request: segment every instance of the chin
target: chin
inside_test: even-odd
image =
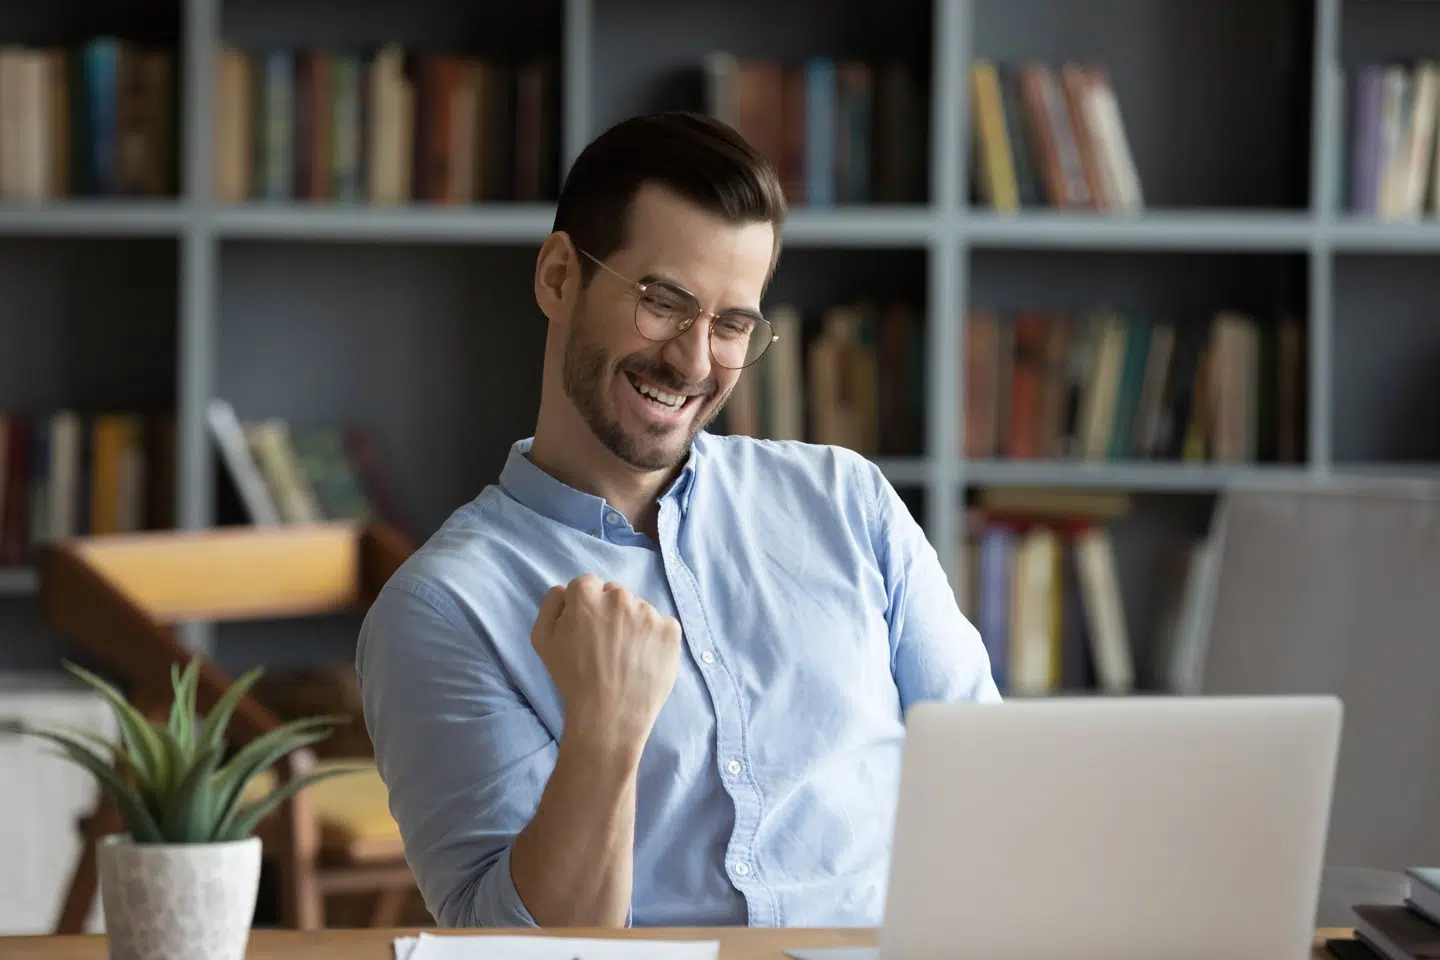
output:
[[[589,418],[592,430],[609,451],[633,469],[646,472],[668,470],[682,463],[688,453],[695,434],[713,417],[714,395],[690,395],[676,406],[664,404],[644,395],[632,377],[617,371],[605,393],[606,402],[600,416]]]
[[[644,472],[664,471],[679,466],[689,454],[695,436],[704,426],[698,421],[665,427],[653,425],[629,425],[621,426],[617,423],[608,438],[601,438],[612,452],[632,468]]]
[[[667,371],[652,357],[636,353],[615,361],[600,346],[573,336],[566,348],[564,385],[567,395],[593,435],[614,456],[635,471],[650,473],[671,470],[685,461],[696,435],[714,420],[729,393],[713,378],[683,386],[679,376]]]

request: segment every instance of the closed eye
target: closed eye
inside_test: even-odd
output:
[[[747,337],[752,334],[757,324],[756,318],[747,314],[733,313],[723,315],[716,320],[714,328],[715,333],[728,337],[739,338]]]
[[[685,305],[684,299],[672,291],[665,290],[661,288],[650,288],[640,295],[640,303],[647,309],[658,314],[669,314],[682,310]]]

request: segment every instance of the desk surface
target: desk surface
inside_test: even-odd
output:
[[[721,960],[783,960],[786,949],[805,947],[874,945],[877,931],[866,929],[802,929],[700,928],[668,929],[648,928],[628,931],[568,930],[563,934],[584,937],[625,937],[657,939],[713,939],[721,943]],[[389,929],[348,929],[308,933],[262,930],[252,932],[246,960],[393,960],[392,939],[415,931]],[[0,955],[7,960],[106,960],[106,943],[102,936],[76,936],[72,937],[0,937]],[[1320,945],[1326,937],[1350,937],[1350,930],[1320,929],[1317,933],[1315,957],[1327,956]],[[511,935],[519,931],[490,931]]]

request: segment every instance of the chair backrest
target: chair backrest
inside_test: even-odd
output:
[[[159,622],[251,620],[343,612],[363,603],[362,532],[348,523],[264,528],[234,527],[192,532],[153,532],[75,540],[69,548]]]
[[[1327,850],[1327,863],[1392,870],[1440,860],[1440,697],[1435,694],[1440,672],[1440,488],[1419,485],[1407,487],[1242,491],[1228,497],[1204,675],[1204,693],[1332,693],[1343,698],[1345,717]]]
[[[356,604],[360,590],[358,539],[349,527],[305,527],[254,530],[246,528],[173,534],[152,533],[93,539],[75,544],[77,553],[149,614],[161,622],[245,620],[338,612]]]
[[[40,601],[47,618],[82,649],[120,676],[134,699],[168,699],[171,664],[185,664],[193,657],[173,628],[183,621],[257,620],[340,612],[366,606],[410,551],[410,544],[399,534],[380,525],[324,524],[280,527],[236,527],[202,531],[167,531],[68,539],[47,547],[40,560]],[[230,729],[240,745],[277,726],[277,719],[249,695],[240,702]],[[200,664],[197,698],[201,710],[209,709],[231,681],[208,659]]]

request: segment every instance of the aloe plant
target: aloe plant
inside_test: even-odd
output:
[[[133,842],[144,844],[187,844],[227,842],[248,838],[260,822],[281,803],[315,781],[354,771],[344,767],[332,768],[292,780],[247,803],[242,803],[247,785],[288,753],[323,740],[344,717],[335,715],[307,717],[288,722],[260,736],[226,760],[225,731],[240,700],[261,675],[259,666],[234,681],[203,720],[196,712],[199,660],[193,658],[183,672],[174,664],[171,673],[174,698],[166,723],[153,722],[138,712],[113,685],[69,661],[63,666],[106,698],[116,718],[120,735],[113,743],[89,731],[64,727],[18,726],[18,732],[41,737],[57,745],[66,757],[90,772],[116,806]]]

